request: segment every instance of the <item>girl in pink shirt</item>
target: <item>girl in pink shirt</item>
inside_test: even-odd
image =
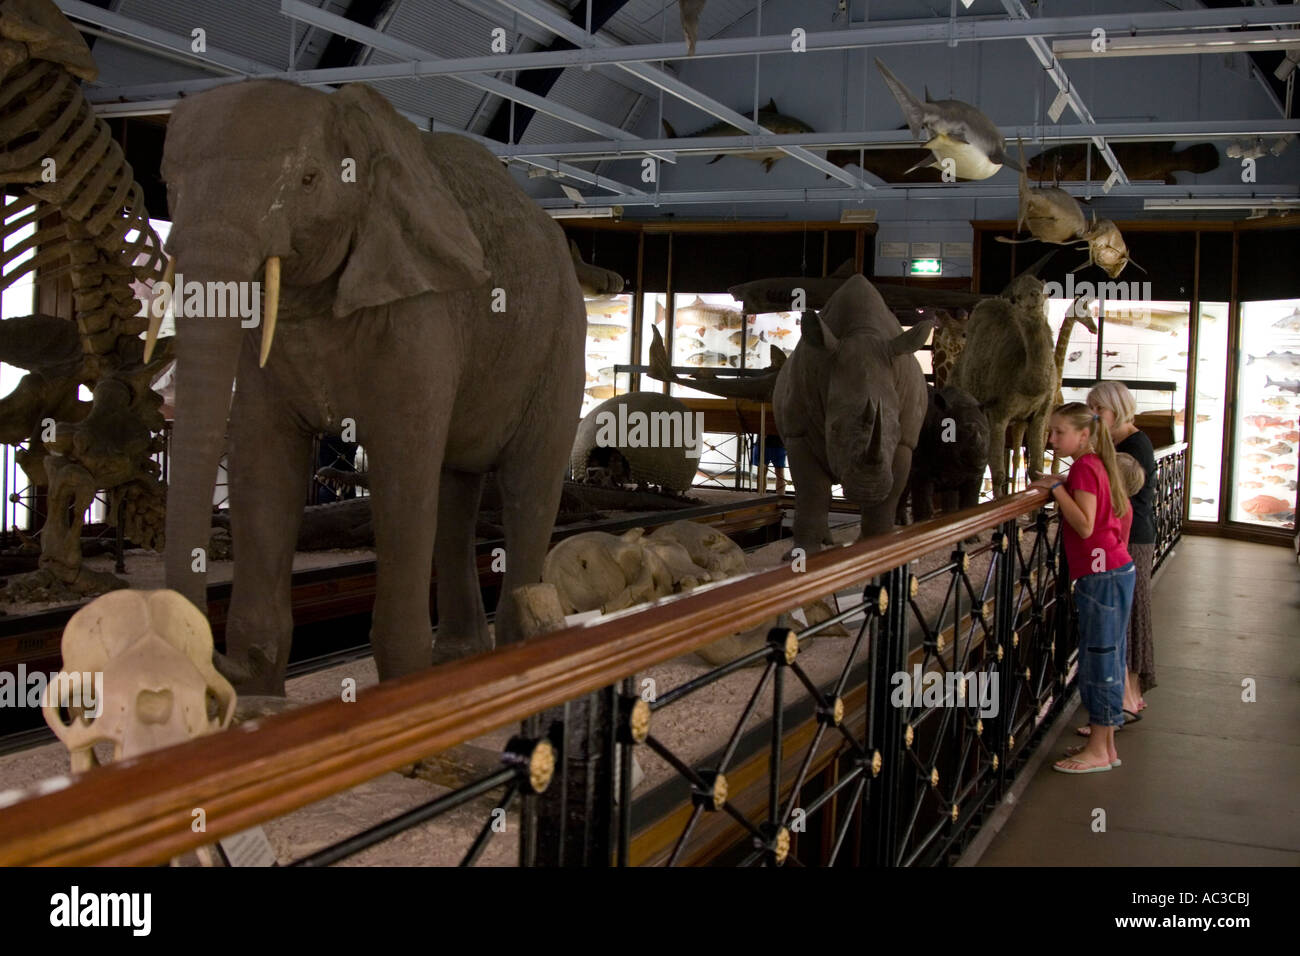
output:
[[[1127,655],[1126,632],[1135,581],[1135,568],[1126,546],[1127,535],[1121,520],[1130,507],[1108,430],[1085,404],[1075,402],[1056,407],[1050,421],[1050,435],[1056,454],[1073,459],[1068,477],[1044,476],[1031,485],[1049,490],[1061,513],[1063,546],[1073,586],[1079,638],[1078,684],[1091,729],[1087,743],[1073,755],[1053,765],[1057,771],[1075,774],[1107,771],[1120,765],[1114,741],[1114,730],[1123,723],[1123,696]]]

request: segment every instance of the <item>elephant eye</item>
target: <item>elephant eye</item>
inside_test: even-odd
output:
[[[317,174],[314,170],[305,174],[302,179],[302,186],[309,187],[317,180]]]

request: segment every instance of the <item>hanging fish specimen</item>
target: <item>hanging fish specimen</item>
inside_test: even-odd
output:
[[[919,161],[913,168],[933,167],[942,169],[946,160],[951,160],[951,168],[955,176],[966,179],[979,180],[990,178],[1005,165],[1018,171],[1022,168],[1006,152],[1004,139],[990,119],[973,105],[957,100],[932,100],[926,90],[924,103],[917,99],[880,60],[876,59],[876,64],[901,109],[914,137],[920,139],[924,130],[928,138],[924,145],[932,154],[932,162]]]

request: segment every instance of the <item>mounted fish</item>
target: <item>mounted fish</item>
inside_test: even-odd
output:
[[[1089,265],[1097,265],[1113,279],[1119,276],[1127,265],[1132,264],[1144,272],[1147,271],[1130,258],[1126,244],[1116,224],[1108,219],[1097,221],[1094,214],[1093,226],[1081,238],[1087,242],[1089,253],[1089,259],[1073,271],[1079,271]]]
[[[1176,152],[1172,141],[1111,143],[1112,151],[1132,182],[1158,180],[1170,185],[1178,184],[1174,172],[1183,171],[1200,174],[1212,171],[1220,165],[1218,149],[1213,143],[1199,143]],[[1111,170],[1096,147],[1089,144],[1090,160],[1083,144],[1067,144],[1048,149],[1029,160],[1026,170],[1038,180],[1067,181],[1105,181]]]
[[[688,46],[688,55],[693,56],[695,52],[700,18],[707,0],[679,0],[679,12],[683,34]]]
[[[828,150],[825,159],[841,168],[854,165],[888,183],[909,182],[921,182],[937,183],[943,181],[941,172],[927,165],[927,160],[933,155],[923,147],[907,148],[839,149]],[[959,174],[958,181],[966,181]]]
[[[621,293],[626,282],[619,273],[589,264],[584,261],[576,241],[571,239],[569,243],[571,256],[580,286],[585,295],[600,296]]]
[[[927,90],[925,103],[918,100],[889,70],[880,59],[876,59],[876,64],[889,88],[895,97],[914,136],[920,139],[923,129],[930,137],[925,146],[933,154],[933,161],[928,163],[923,160],[913,168],[932,167],[942,169],[946,160],[952,160],[952,171],[957,177],[974,180],[990,179],[1004,165],[1016,170],[1022,168],[1006,152],[1004,139],[990,119],[974,106],[958,100],[931,101]]]
[[[770,98],[768,104],[759,110],[757,123],[769,132],[778,135],[788,135],[816,132],[809,126],[800,120],[780,113],[774,101]],[[734,136],[749,135],[749,131],[740,129],[726,121],[721,121],[690,135],[686,138]],[[762,163],[766,172],[770,172],[772,166],[786,155],[780,148],[745,152],[738,154],[743,158]],[[662,120],[665,135],[679,139],[679,135],[667,120]],[[710,164],[718,162],[725,154],[720,153],[710,160]],[[752,111],[743,114],[748,118],[753,118]]]
[[[1031,188],[1024,170],[1019,173],[1019,207],[1017,231],[1027,228],[1034,238],[1045,242],[1064,244],[1078,241],[1087,232],[1087,219],[1079,202],[1064,190],[1054,187]],[[1019,143],[1020,161],[1024,165],[1023,146]],[[1012,241],[999,236],[1000,241]]]

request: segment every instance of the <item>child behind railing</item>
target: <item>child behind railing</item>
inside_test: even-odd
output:
[[[1123,697],[1126,655],[1126,630],[1135,581],[1135,567],[1127,549],[1122,519],[1130,510],[1108,430],[1085,404],[1074,402],[1056,407],[1050,422],[1050,439],[1058,454],[1073,459],[1068,477],[1044,476],[1031,484],[1049,490],[1061,513],[1063,544],[1073,585],[1079,632],[1078,683],[1091,728],[1087,743],[1077,753],[1054,764],[1056,771],[1075,774],[1109,771],[1120,764],[1114,742],[1115,728],[1123,723]]]

